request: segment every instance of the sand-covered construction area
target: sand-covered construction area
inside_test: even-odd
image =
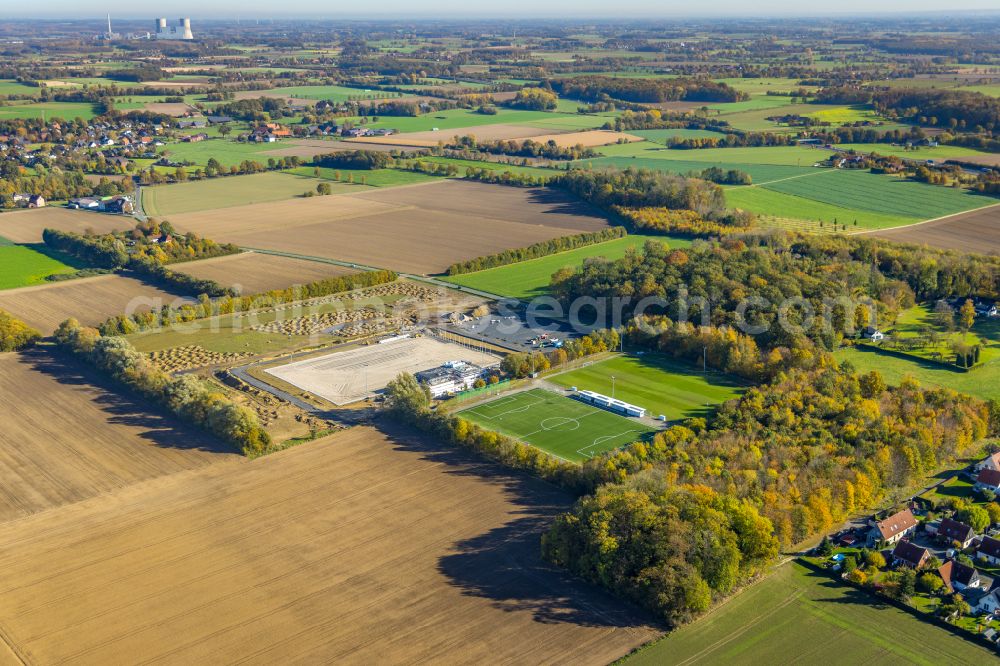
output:
[[[352,404],[383,390],[389,382],[403,372],[412,374],[439,366],[448,361],[460,360],[484,367],[497,365],[501,358],[493,354],[480,352],[458,344],[430,337],[415,337],[379,344],[375,344],[307,359],[268,369],[265,373],[338,405]]]

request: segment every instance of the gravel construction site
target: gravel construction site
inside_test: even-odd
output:
[[[496,365],[500,360],[500,356],[430,337],[411,337],[329,354],[268,369],[264,372],[305,391],[311,393],[339,406],[355,403],[382,391],[390,381],[403,372],[412,373],[436,367],[448,361],[460,360],[484,367]]]

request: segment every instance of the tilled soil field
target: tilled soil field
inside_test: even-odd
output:
[[[238,287],[243,294],[253,294],[276,289],[282,289],[295,285],[302,285],[330,278],[342,276],[357,272],[334,264],[304,260],[288,257],[256,253],[244,253],[235,255],[172,265],[172,270],[199,278],[212,280],[226,287]]]
[[[242,459],[221,442],[181,424],[148,403],[121,394],[88,369],[61,356],[40,349],[25,353],[0,355],[0,403],[3,411],[0,443],[0,522],[120,489],[137,482],[232,459]]]
[[[450,180],[413,186],[238,207],[174,216],[172,222],[182,230],[190,229],[218,241],[229,241],[248,248],[268,249],[308,256],[316,256],[420,274],[441,272],[454,262],[572,234],[605,228],[609,222],[595,210],[558,192],[544,189],[526,189]]]
[[[92,664],[162,661],[174,663],[236,662],[273,663],[551,663],[606,664],[656,635],[629,607],[539,561],[539,536],[555,515],[569,507],[571,498],[548,485],[423,441],[388,437],[370,428],[357,428],[248,463],[217,465],[196,473],[159,480],[0,527],[0,608],[5,638],[24,662]]]
[[[873,235],[897,241],[983,254],[1000,254],[1000,204],[991,207],[959,214],[931,222],[875,232]]]
[[[76,317],[83,325],[96,325],[115,315],[150,310],[158,310],[164,305],[180,305],[184,299],[135,279],[119,275],[103,275],[98,277],[85,278],[8,290],[0,291],[0,309],[8,311],[45,334],[51,333],[62,322],[71,317]]]
[[[49,228],[69,232],[84,233],[92,231],[96,233],[107,233],[113,231],[130,229],[134,224],[132,217],[52,207],[39,208],[0,213],[0,236],[16,243],[41,243],[43,230]]]

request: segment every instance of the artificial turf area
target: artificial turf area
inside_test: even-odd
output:
[[[863,592],[836,582],[824,574],[816,573],[793,561],[777,568],[773,573],[700,619],[677,630],[626,659],[628,666],[683,664],[804,664],[822,662],[827,665],[871,663],[886,664],[962,664],[985,663],[995,658],[990,651],[893,607],[878,602]]]
[[[640,356],[620,355],[548,378],[550,382],[563,386],[595,391],[607,395],[612,393],[612,377],[614,377],[614,397],[647,409],[647,414],[652,416],[665,415],[670,421],[709,416],[716,405],[739,396],[745,386],[732,378],[716,372],[703,373],[698,369],[661,354],[646,353]]]
[[[671,248],[688,247],[691,240],[661,236],[630,235],[622,238],[570,250],[539,258],[480,271],[442,278],[449,282],[503,296],[527,300],[547,293],[553,274],[565,267],[580,268],[585,260],[600,257],[611,261],[624,257],[630,248],[641,250],[647,241],[666,242]]]
[[[654,430],[633,419],[627,418],[543,389],[533,389],[528,391],[504,396],[459,412],[460,416],[483,427],[510,436],[570,462],[581,462],[603,452],[613,450],[651,435]]]

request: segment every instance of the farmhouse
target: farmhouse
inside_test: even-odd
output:
[[[977,476],[975,486],[976,490],[989,490],[995,493],[1000,492],[1000,471],[989,469],[982,469]]]
[[[916,569],[921,567],[930,559],[930,554],[928,550],[905,540],[901,540],[896,545],[892,552],[892,561],[895,566],[908,566]]]
[[[941,541],[948,543],[958,543],[962,549],[967,548],[971,543],[975,535],[975,531],[970,526],[950,518],[945,518],[941,521],[937,531],[937,538]]]
[[[907,508],[881,521],[875,521],[868,535],[868,546],[874,545],[880,541],[884,541],[891,546],[915,531],[917,526],[917,522],[911,511]]]

